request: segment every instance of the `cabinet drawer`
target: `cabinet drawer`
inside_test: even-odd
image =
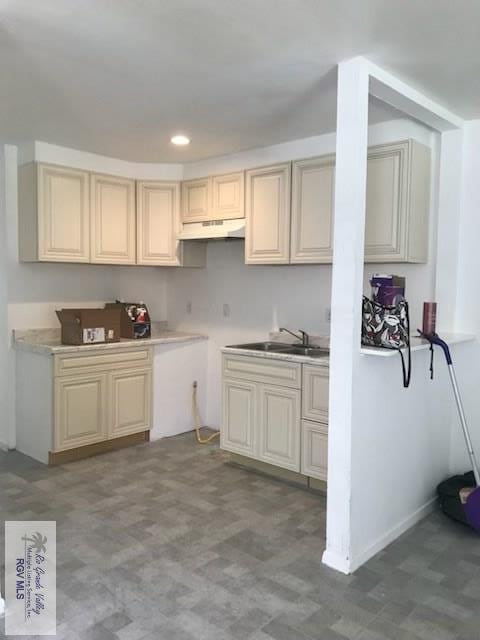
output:
[[[303,418],[315,421],[328,422],[329,383],[329,369],[326,367],[321,367],[313,365],[303,365],[303,372],[302,397],[302,414]]]
[[[302,420],[302,454],[301,473],[305,475],[326,481],[328,473],[328,425]]]
[[[223,376],[231,378],[240,379],[299,389],[301,385],[301,365],[296,363],[264,358],[258,358],[250,356],[223,354]]]
[[[55,356],[54,373],[55,376],[73,375],[86,372],[102,370],[107,371],[124,367],[127,368],[144,368],[152,365],[151,347],[142,349],[123,349],[83,353],[64,354]]]

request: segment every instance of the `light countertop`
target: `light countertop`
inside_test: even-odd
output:
[[[81,345],[65,345],[61,344],[60,329],[14,330],[13,335],[14,345],[16,349],[49,355],[67,353],[84,352],[98,350],[115,350],[167,344],[190,342],[209,339],[208,337],[200,334],[167,330],[164,323],[152,323],[152,337],[145,339],[122,339],[118,342]]]
[[[384,348],[370,347],[366,347],[362,346],[360,350],[362,355],[382,357],[392,357],[397,355],[397,350]],[[441,338],[450,346],[463,343],[470,342],[476,340],[476,336],[465,334],[441,334]],[[411,337],[411,351],[414,352],[426,350],[430,348],[430,343],[417,335]],[[406,353],[406,348],[402,350]]]

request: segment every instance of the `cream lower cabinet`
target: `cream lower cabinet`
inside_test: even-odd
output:
[[[326,481],[328,468],[328,413],[329,391],[329,370],[325,367],[319,367],[314,365],[304,364],[302,374],[302,473],[311,477]]]
[[[328,367],[290,362],[272,359],[223,353],[223,414],[220,445],[222,449],[311,477],[323,480],[327,479],[328,439]]]
[[[300,390],[283,388],[278,386],[260,385],[258,391],[258,460],[294,471],[300,471],[300,405],[301,397]]]
[[[74,448],[91,444],[108,439],[108,414],[107,407],[108,389],[107,376],[104,372],[56,379],[54,391],[55,405],[54,424],[54,450],[57,451]]]
[[[150,430],[152,407],[152,370],[150,349],[115,351],[111,350],[92,355],[56,356],[55,366],[57,375],[55,379],[54,392],[55,413],[54,418],[54,434],[55,452]]]
[[[134,348],[114,347],[110,344],[107,349],[82,347],[77,351],[55,354],[18,351],[16,361],[17,368],[16,389],[18,398],[17,409],[17,447],[19,451],[45,463],[59,463],[147,440],[152,421],[152,383],[153,373],[152,350],[151,346],[139,346]]]
[[[325,481],[327,481],[328,475],[328,425],[306,420],[302,420],[302,474]]]
[[[108,433],[109,439],[147,430],[151,424],[152,402],[152,369],[129,369],[114,371],[109,374],[109,402]]]
[[[222,448],[255,458],[256,448],[257,398],[257,383],[233,379],[224,379],[223,386],[223,418],[221,436]]]

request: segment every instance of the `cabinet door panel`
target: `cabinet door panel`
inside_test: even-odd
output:
[[[302,399],[302,408],[303,417],[312,420],[326,422],[328,421],[329,387],[329,372],[328,368],[305,364],[303,368]]]
[[[294,263],[331,263],[333,252],[334,187],[335,167],[335,159],[333,155],[324,157],[293,162],[291,250],[290,261]]]
[[[246,226],[245,255],[246,263],[253,264],[289,264],[290,244],[290,176],[291,170],[290,163],[280,165],[248,171],[246,175]]]
[[[106,440],[107,436],[107,387],[106,374],[94,374],[81,376],[57,378],[55,382],[55,410],[54,441],[55,451],[59,451],[78,447]]]
[[[152,369],[142,370],[121,370],[109,374],[109,390],[110,409],[108,437],[113,438],[148,430],[151,426],[152,382]]]
[[[212,179],[212,218],[217,219],[228,219],[241,218],[245,216],[244,172],[239,172],[227,175],[215,176]]]
[[[210,204],[210,178],[199,179],[186,181],[182,182],[182,222],[197,222],[209,220]]]
[[[284,388],[261,385],[259,400],[259,445],[258,458],[263,461],[272,464],[294,471],[300,471],[300,391]]]
[[[311,422],[303,420],[302,423],[302,467],[301,472],[305,475],[327,481],[328,471],[328,426],[325,424]]]
[[[255,383],[230,379],[223,379],[223,416],[221,432],[221,447],[226,450],[251,457],[255,457],[255,431],[256,427],[257,387]]]
[[[407,206],[407,174],[406,167],[408,143],[381,147],[369,151],[367,167],[367,185],[365,247],[365,261],[392,261],[405,259],[405,237]]]
[[[91,175],[91,224],[92,262],[112,264],[135,264],[136,259],[135,236],[136,231],[135,214],[135,181],[111,176]]]
[[[38,215],[39,219],[38,258],[41,261],[78,262],[89,262],[90,258],[89,211],[89,190],[88,173],[77,170],[39,164],[38,169]]]
[[[177,239],[177,235],[180,228],[180,187],[178,183],[167,183],[139,182],[137,186],[137,264],[164,265],[176,266],[180,264],[180,244]]]

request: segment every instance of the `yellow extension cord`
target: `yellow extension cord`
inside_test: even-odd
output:
[[[197,383],[196,380],[193,384],[192,404],[194,421],[194,426],[196,433],[196,439],[199,444],[207,444],[220,435],[220,432],[215,432],[206,438],[202,439],[200,429],[202,428],[202,424],[197,401]]]

